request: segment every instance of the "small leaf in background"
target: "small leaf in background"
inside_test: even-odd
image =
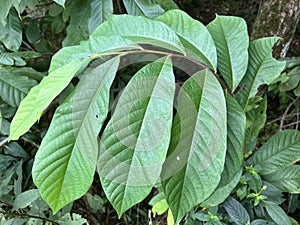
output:
[[[0,93],[1,97],[5,102],[14,107],[17,107],[29,92],[31,88],[35,86],[37,83],[36,81],[24,76],[15,75],[11,70],[7,69],[4,67],[5,68],[0,68]]]
[[[87,224],[87,222],[85,218],[82,218],[82,216],[78,214],[74,213],[69,213],[60,218],[57,222],[61,225],[80,225]]]
[[[38,41],[40,37],[41,33],[41,32],[38,21],[36,20],[32,20],[28,25],[25,32],[27,38],[30,43],[34,43]]]
[[[182,43],[186,50],[186,54],[210,67],[214,71],[216,70],[217,62],[217,54],[213,39],[208,31],[204,25],[200,22],[191,18],[188,14],[179,10],[173,10],[167,12],[161,16],[155,19],[162,22],[169,26],[180,38]],[[174,23],[175,17],[176,19],[176,23]]]
[[[175,92],[175,78],[173,72],[172,63],[170,57],[163,57],[147,65],[138,71],[129,82],[122,93],[112,116],[102,135],[100,142],[100,150],[97,168],[105,194],[117,212],[119,217],[129,208],[143,200],[150,192],[153,186],[159,181],[159,177],[166,155],[170,139],[173,113],[173,100]]]
[[[300,131],[294,130],[285,130],[277,133],[270,138],[267,142],[263,144],[261,148],[255,152],[252,156],[246,163],[253,166],[258,170],[260,175],[266,175],[277,171],[285,168],[291,165],[300,160]]]
[[[36,58],[41,56],[41,54],[37,52],[23,51],[21,52],[15,52],[9,53],[3,52],[5,53],[0,53],[0,64],[7,65],[23,66],[27,64],[26,63],[23,59],[24,58],[33,59],[31,58]],[[8,70],[12,70],[15,68],[11,67],[7,67],[4,69]],[[31,68],[30,68],[30,69],[34,70]],[[16,69],[18,69],[17,67]]]
[[[249,39],[247,29],[247,25],[244,19],[239,17],[229,16],[219,16],[217,15],[215,19],[207,25],[207,28],[211,34],[217,48],[218,60],[218,68],[226,83],[233,92],[237,87],[241,81],[245,74],[247,69],[248,63],[248,53]]]
[[[143,15],[150,18],[154,18],[164,13],[166,11],[158,4],[153,3],[156,1],[146,0],[123,0],[124,5],[128,14],[136,16],[140,16]]]
[[[1,129],[2,123],[2,119],[1,106],[0,108],[0,131]]]
[[[113,5],[112,0],[92,0],[88,1],[76,0],[72,0],[70,4],[66,6],[66,8],[63,13],[63,20],[66,21],[70,16],[70,23],[67,28],[67,35],[63,42],[63,46],[68,46],[78,44],[83,40],[87,40],[94,30],[110,16],[113,12]]]
[[[238,202],[238,201],[231,197],[229,197],[223,204],[223,206],[228,214],[228,215],[233,222],[238,225],[246,225],[250,224],[250,217],[248,213],[241,203]]]
[[[263,176],[264,180],[272,184],[278,188],[283,192],[296,193],[300,193],[300,166],[298,165],[292,165],[282,169],[281,169],[275,172]]]
[[[117,56],[93,69],[90,73],[82,78],[77,86],[65,101],[57,108],[47,133],[43,139],[40,147],[36,155],[32,171],[33,180],[39,189],[42,197],[52,209],[54,214],[60,209],[72,201],[84,195],[88,190],[93,180],[97,162],[98,148],[97,136],[108,113],[109,90],[118,68],[120,57]]]
[[[172,0],[155,0],[155,3],[160,5],[165,11],[167,11],[175,9],[179,9],[179,8],[176,3]]]
[[[168,156],[164,164],[161,176],[164,193],[176,223],[179,223],[186,213],[193,207],[207,199],[212,193],[219,183],[224,166],[226,149],[226,105],[223,91],[219,83],[213,74],[206,69],[196,73],[185,82],[179,92],[178,99],[177,113],[174,120],[172,130],[172,138],[168,152]]]
[[[269,202],[265,202],[265,207],[269,215],[272,219],[273,221],[279,225],[291,225],[289,218],[285,212],[281,207],[276,204],[272,202],[268,201]]]
[[[247,121],[246,130],[246,136],[245,141],[246,149],[247,151],[251,151],[255,148],[258,137],[260,132],[264,126],[267,118],[267,96],[265,96],[265,97],[254,104],[256,108],[252,108],[252,109],[246,112]]]
[[[0,41],[4,44],[6,48],[13,51],[17,51],[19,48],[22,42],[22,29],[19,18],[15,10],[12,10],[9,14],[7,18],[7,22],[4,26],[1,22],[0,25]]]
[[[255,40],[250,43],[248,53],[249,51],[249,62],[247,70],[245,75],[243,79],[240,84],[241,86],[241,90],[239,90],[236,96],[239,103],[245,109],[247,105],[250,98],[254,97],[258,90],[258,86],[265,84],[269,84],[279,76],[282,71],[285,67],[285,62],[275,60],[272,56],[272,46],[281,38],[275,37],[268,37]]]
[[[16,198],[14,202],[13,209],[14,210],[22,209],[30,205],[31,204],[40,197],[39,191],[36,189],[32,189],[27,191],[26,191],[19,194]]]

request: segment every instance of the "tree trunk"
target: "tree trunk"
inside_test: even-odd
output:
[[[300,0],[261,0],[261,2],[259,10],[258,15],[253,26],[251,37],[252,40],[255,39],[268,36],[278,36],[284,38],[276,44],[274,48],[273,54],[275,58],[281,57],[281,58],[285,57],[294,36],[295,31],[300,17]]]

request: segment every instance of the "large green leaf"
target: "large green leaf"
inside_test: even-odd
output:
[[[267,38],[263,38],[252,41],[249,46],[249,62],[246,74],[245,75],[241,82],[241,89],[236,96],[241,106],[244,108],[247,106],[249,99],[253,97],[257,92],[258,87],[263,84],[269,84],[277,78],[285,67],[285,62],[275,60],[272,56],[272,48],[275,43],[280,39],[276,37],[269,37]]]
[[[40,84],[31,89],[29,93],[20,104],[20,105],[10,127],[10,133],[9,140],[16,140],[23,134],[28,131],[31,126],[39,119],[42,113],[51,102],[69,83],[78,69],[89,62],[92,59],[79,59],[73,61],[58,69],[54,71],[42,80]]]
[[[277,171],[285,168],[291,165],[300,160],[300,132],[295,130],[285,130],[279,132],[274,135],[257,151],[253,155],[248,161],[248,164],[256,167],[261,175],[266,175]]]
[[[224,93],[218,81],[210,71],[206,70],[198,72],[188,79],[181,88],[178,97],[178,101],[177,114],[174,121],[172,131],[172,137],[167,159],[164,165],[161,177],[164,192],[169,205],[177,224],[189,210],[209,197],[217,186],[220,180],[224,165],[226,149],[226,107]]]
[[[175,91],[175,84],[171,61],[169,57],[164,57],[145,66],[132,78],[121,95],[115,110],[102,136],[100,143],[100,154],[98,164],[98,172],[101,179],[102,186],[109,200],[118,213],[119,216],[129,208],[135,204],[143,200],[150,192],[154,184],[158,182],[162,166],[165,159],[169,143],[172,123],[173,105],[173,99]]]
[[[165,24],[161,22],[152,20],[141,16],[119,15],[113,15],[105,22],[100,25],[95,31],[92,36],[94,37],[101,36],[109,37],[112,36],[120,36],[126,39],[133,41],[137,43],[152,44],[161,47],[169,49],[177,52],[184,53],[184,49],[181,42],[179,38],[173,30]],[[176,19],[176,16],[172,19]]]
[[[0,95],[3,101],[4,101],[12,106],[17,107],[20,103],[23,98],[28,94],[29,90],[37,84],[38,83],[34,80],[30,79],[27,77],[14,74],[11,70],[4,67],[5,68],[0,68]]]
[[[123,0],[127,13],[131,15],[137,16],[141,16],[143,15],[150,18],[154,18],[164,13],[165,11],[159,4],[155,4],[155,1],[153,0]]]
[[[108,113],[109,97],[109,90],[118,68],[120,57],[116,57],[97,67],[81,79],[78,86],[56,111],[54,117],[47,133],[43,140],[39,149],[36,155],[33,167],[33,179],[39,190],[43,198],[50,206],[54,213],[67,204],[85,194],[92,183],[97,161],[98,149],[97,136]]]
[[[223,202],[229,195],[239,181],[242,173],[242,166],[244,154],[244,145],[246,122],[246,117],[244,112],[241,108],[236,100],[232,96],[228,94],[226,97],[227,119],[227,150],[226,154],[224,170],[221,177],[221,180],[217,188],[214,192],[205,202],[200,204],[204,207],[214,206]]]
[[[178,10],[173,10],[167,12],[163,15],[155,19],[164,23],[174,30],[180,38],[182,43],[185,48],[186,54],[205,64],[215,71],[217,64],[217,55],[216,50],[213,39],[208,31],[204,25],[198,21],[191,18],[189,15],[182,11]]]
[[[269,174],[263,176],[263,179],[272,184],[278,188],[283,192],[298,193],[300,193],[300,166],[298,165],[292,165],[285,168]]]
[[[67,29],[67,36],[63,42],[63,45],[66,46],[78,44],[82,41],[87,39],[93,31],[113,13],[113,4],[111,0],[88,0],[84,1],[78,0],[74,0],[70,2],[70,5],[67,5],[66,9],[63,14],[64,20],[70,17],[70,23]]]
[[[8,50],[17,51],[21,44],[22,40],[22,29],[19,18],[15,10],[11,10],[7,18],[7,22],[4,26],[1,22],[0,25],[0,42],[2,42]]]
[[[231,88],[232,92],[236,89],[238,85],[241,81],[247,69],[248,61],[248,53],[249,39],[247,29],[247,25],[244,19],[238,17],[228,16],[217,16],[213,21],[207,25],[207,28],[211,34],[213,38],[217,48],[218,60],[218,68],[222,75],[227,85]]]

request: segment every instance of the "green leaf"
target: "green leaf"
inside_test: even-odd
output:
[[[25,208],[30,205],[36,200],[40,197],[39,191],[36,189],[33,189],[23,192],[17,196],[15,200],[13,205],[13,209],[11,210],[16,210]]]
[[[11,0],[9,1],[5,1],[1,2],[0,13],[0,23],[4,26],[5,26],[7,21],[6,20],[9,14],[11,8],[14,7],[18,8],[18,6],[21,0]]]
[[[66,46],[78,44],[82,41],[87,39],[97,27],[113,13],[113,4],[111,0],[88,0],[90,1],[73,0],[66,8],[63,14],[63,19],[66,21],[69,16],[70,18],[70,23],[67,29],[67,36],[63,42],[63,46]]]
[[[65,3],[65,0],[52,0],[55,2],[60,5],[64,7]]]
[[[247,29],[247,25],[244,19],[238,17],[230,16],[217,16],[213,21],[207,25],[207,28],[211,34],[213,38],[217,48],[218,62],[218,68],[226,83],[230,88],[233,92],[241,81],[246,72],[248,63],[248,53],[249,39]]]
[[[36,155],[33,167],[33,179],[38,188],[43,198],[49,205],[55,213],[70,202],[84,195],[88,190],[93,180],[95,170],[97,161],[98,149],[97,137],[108,112],[109,90],[118,68],[120,57],[116,57],[102,64],[83,77],[80,81],[77,88],[63,103],[56,111],[48,131],[42,142],[40,147]]]
[[[40,84],[31,89],[28,95],[24,99],[21,103],[12,122],[10,129],[10,133],[9,140],[16,140],[23,134],[28,131],[31,126],[39,119],[42,113],[51,102],[69,83],[75,74],[83,65],[88,63],[92,59],[77,59],[79,60],[74,60],[66,65],[52,72],[46,77],[44,77]]]
[[[269,215],[276,224],[292,225],[287,215],[281,207],[274,203],[267,201],[269,202],[265,202],[265,207]]]
[[[180,37],[181,41],[185,48],[187,55],[192,57],[208,66],[216,72],[217,59],[217,55],[216,50],[213,39],[208,31],[204,25],[198,21],[191,18],[189,15],[182,11],[178,10],[173,10],[167,12],[163,15],[155,19],[164,23],[174,30],[179,37]]]
[[[152,20],[141,16],[119,15],[113,15],[105,22],[100,25],[95,31],[92,36],[93,37],[106,36],[104,37],[119,36],[137,43],[147,44],[151,44],[160,47],[179,52],[184,54],[184,49],[179,38],[173,30],[165,24],[161,22]],[[141,29],[136,29],[138,27]]]
[[[74,213],[70,214],[72,213],[68,213],[66,214],[57,221],[61,225],[78,225],[87,224],[87,223],[86,219],[82,218],[82,216],[78,214]]]
[[[173,106],[173,99],[175,91],[175,79],[173,74],[171,61],[169,57],[164,57],[147,65],[137,72],[125,88],[121,95],[115,110],[106,128],[103,133],[100,143],[100,154],[97,166],[103,189],[106,195],[120,217],[127,209],[143,200],[150,192],[154,184],[158,182],[163,162],[164,162],[169,143],[172,122]]]
[[[218,81],[210,71],[206,70],[198,72],[188,79],[179,91],[178,99],[177,114],[174,121],[172,129],[172,137],[167,159],[164,165],[161,177],[165,196],[177,224],[187,212],[191,210],[195,205],[199,204],[209,197],[217,186],[220,180],[224,165],[226,149],[226,107],[224,93]]]
[[[296,193],[300,193],[300,166],[298,165],[292,165],[285,168],[269,174],[263,176],[263,179],[272,184],[278,188],[283,192]]]
[[[285,91],[289,91],[294,89],[299,85],[300,79],[300,66],[297,66],[287,73],[288,79],[288,80],[283,83],[281,83],[279,87],[280,91],[285,92]]]
[[[265,97],[259,101],[257,105],[259,107],[251,109],[250,111],[246,112],[247,122],[246,136],[245,141],[246,147],[248,151],[253,149],[256,145],[256,142],[259,134],[261,130],[264,126],[266,121],[267,115],[266,116],[267,106],[267,97]]]
[[[249,46],[249,62],[246,74],[240,84],[241,84],[242,89],[238,92],[236,96],[241,106],[245,109],[247,105],[250,98],[254,97],[257,92],[258,87],[263,84],[269,84],[279,76],[282,71],[285,67],[285,62],[275,60],[272,56],[272,46],[281,38],[275,37],[266,37],[268,38],[263,38],[252,41]]]
[[[1,106],[0,108],[0,130],[1,132],[2,123],[2,119]]]
[[[8,16],[6,25],[2,25],[4,24],[0,23],[0,41],[4,44],[6,48],[13,51],[17,51],[19,48],[22,42],[22,29],[19,18],[15,10],[11,10],[11,11]]]
[[[266,175],[285,168],[297,162],[300,158],[300,132],[295,130],[286,130],[278,132],[274,135],[257,151],[253,155],[248,161],[248,164],[256,167],[261,175]]]
[[[11,65],[22,66],[26,65],[26,62],[21,58],[36,58],[41,56],[41,54],[36,52],[25,51],[23,52],[3,53],[0,53],[0,64],[7,65]]]
[[[124,5],[128,14],[136,16],[141,16],[143,15],[150,18],[154,18],[164,13],[165,11],[159,4],[155,4],[155,1],[151,0],[123,0]]]
[[[228,215],[235,224],[240,225],[246,225],[250,224],[250,217],[248,213],[244,207],[235,199],[231,197],[229,197],[224,203],[223,205]]]
[[[29,90],[37,84],[37,82],[36,81],[24,76],[20,76],[15,74],[8,69],[8,70],[4,67],[5,68],[0,68],[0,93],[1,97],[4,101],[10,105],[15,107],[19,106],[20,103],[23,98],[28,94]]]
[[[231,95],[227,94],[226,98],[227,118],[227,150],[226,154],[224,170],[221,177],[221,180],[217,188],[214,192],[205,202],[201,203],[201,206],[205,207],[214,206],[219,204],[223,202],[229,195],[233,189],[239,181],[242,173],[242,167],[244,152],[245,126],[246,128],[246,117],[244,112],[241,108],[237,102]]]

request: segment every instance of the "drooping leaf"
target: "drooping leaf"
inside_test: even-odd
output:
[[[70,5],[67,5],[65,10],[63,14],[63,19],[66,21],[70,16],[70,23],[67,29],[67,36],[63,42],[63,46],[68,46],[78,44],[82,41],[87,39],[97,27],[113,13],[113,5],[112,0],[89,0],[85,1],[77,0],[70,1]]]
[[[269,201],[265,203],[265,207],[269,215],[276,224],[292,225],[287,215],[281,207],[274,203]]]
[[[219,16],[217,15],[215,19],[207,25],[207,28],[211,34],[213,38],[217,48],[218,60],[218,68],[226,83],[230,88],[233,92],[241,81],[247,69],[248,61],[248,53],[249,39],[247,29],[247,25],[244,19],[238,17],[230,16]]]
[[[268,182],[269,182],[278,188],[283,192],[298,193],[300,193],[300,166],[298,165],[292,165],[285,168],[272,173],[268,174],[262,177]]]
[[[244,152],[244,144],[246,121],[246,117],[244,112],[241,108],[237,102],[229,93],[226,97],[227,119],[227,150],[226,154],[224,170],[221,177],[221,180],[217,188],[214,192],[205,202],[201,203],[201,206],[205,207],[214,206],[219,204],[223,202],[229,195],[239,181],[242,173],[242,167]]]
[[[128,14],[136,16],[141,16],[143,15],[150,18],[154,18],[164,13],[166,11],[158,4],[156,4],[154,0],[123,0],[124,5]]]
[[[250,217],[248,213],[241,203],[238,202],[238,201],[231,197],[229,197],[224,203],[223,205],[225,209],[229,216],[235,224],[240,225],[246,225],[250,224]]]
[[[97,136],[108,113],[109,90],[119,65],[119,57],[116,57],[99,66],[93,70],[79,82],[78,86],[75,90],[63,103],[55,112],[54,117],[47,133],[43,140],[39,149],[36,155],[33,167],[33,179],[38,188],[43,198],[49,205],[55,213],[67,204],[85,194],[92,183],[97,160],[98,150]]]
[[[300,132],[296,130],[286,130],[278,132],[274,135],[265,143],[263,145],[260,149],[256,151],[253,155],[248,161],[249,165],[255,166],[261,175],[266,175],[277,171],[285,168],[291,165],[300,160]]]
[[[257,92],[258,87],[263,84],[269,84],[279,76],[281,72],[285,67],[285,62],[281,61],[282,62],[275,60],[272,56],[272,48],[275,43],[280,39],[276,37],[269,37],[267,38],[263,38],[252,41],[249,46],[249,62],[246,74],[241,82],[241,89],[236,96],[242,108],[246,108],[247,105],[250,98],[254,97]]]
[[[226,148],[226,110],[225,99],[222,88],[214,75],[207,70],[202,70],[191,77],[186,81],[180,90],[178,98],[177,114],[174,121],[172,129],[172,137],[166,161],[164,165],[161,177],[164,193],[175,220],[177,224],[187,212],[194,206],[202,202],[209,197],[217,186],[220,180],[224,165]]]
[[[89,62],[92,59],[77,59],[60,68],[59,68],[51,73],[46,77],[44,77],[40,84],[31,89],[28,94],[21,103],[13,120],[11,126],[9,140],[16,140],[23,134],[28,131],[31,126],[39,119],[42,113],[55,97],[67,86],[78,69]]]
[[[4,44],[6,48],[13,51],[17,51],[19,48],[21,44],[22,40],[22,29],[19,18],[15,10],[11,10],[7,18],[7,22],[5,26],[1,22],[0,25],[0,41]],[[1,9],[2,7],[2,6],[0,7]]]
[[[204,25],[200,22],[191,18],[189,15],[182,11],[178,10],[172,10],[167,12],[163,15],[155,19],[164,23],[174,30],[180,38],[183,45],[188,56],[190,56],[208,66],[216,72],[217,60],[217,55],[216,50],[213,39],[208,31]]]
[[[13,73],[9,68],[7,70],[4,66],[3,68],[0,68],[0,95],[3,100],[10,105],[15,107],[19,106],[20,103],[23,98],[28,94],[29,90],[37,84],[37,82],[36,81],[24,76],[20,76]]]
[[[125,88],[120,97],[112,117],[103,133],[100,143],[100,154],[97,166],[103,189],[119,216],[129,208],[143,200],[150,192],[154,184],[158,182],[160,173],[166,154],[169,143],[171,129],[173,109],[173,98],[175,91],[175,84],[171,61],[169,57],[164,57],[147,65],[137,72]]]
[[[23,192],[17,196],[14,202],[13,209],[11,210],[15,210],[22,209],[30,205],[31,204],[40,197],[39,191],[36,189],[33,189]]]
[[[120,36],[129,40],[133,41],[137,43],[152,44],[156,46],[161,47],[172,50],[177,52],[184,53],[184,49],[181,42],[179,38],[173,30],[165,24],[161,22],[152,20],[141,16],[119,15],[113,15],[105,22],[100,25],[95,31],[92,36],[94,37],[103,36],[107,37],[114,36]],[[138,27],[141,29],[136,29]]]

